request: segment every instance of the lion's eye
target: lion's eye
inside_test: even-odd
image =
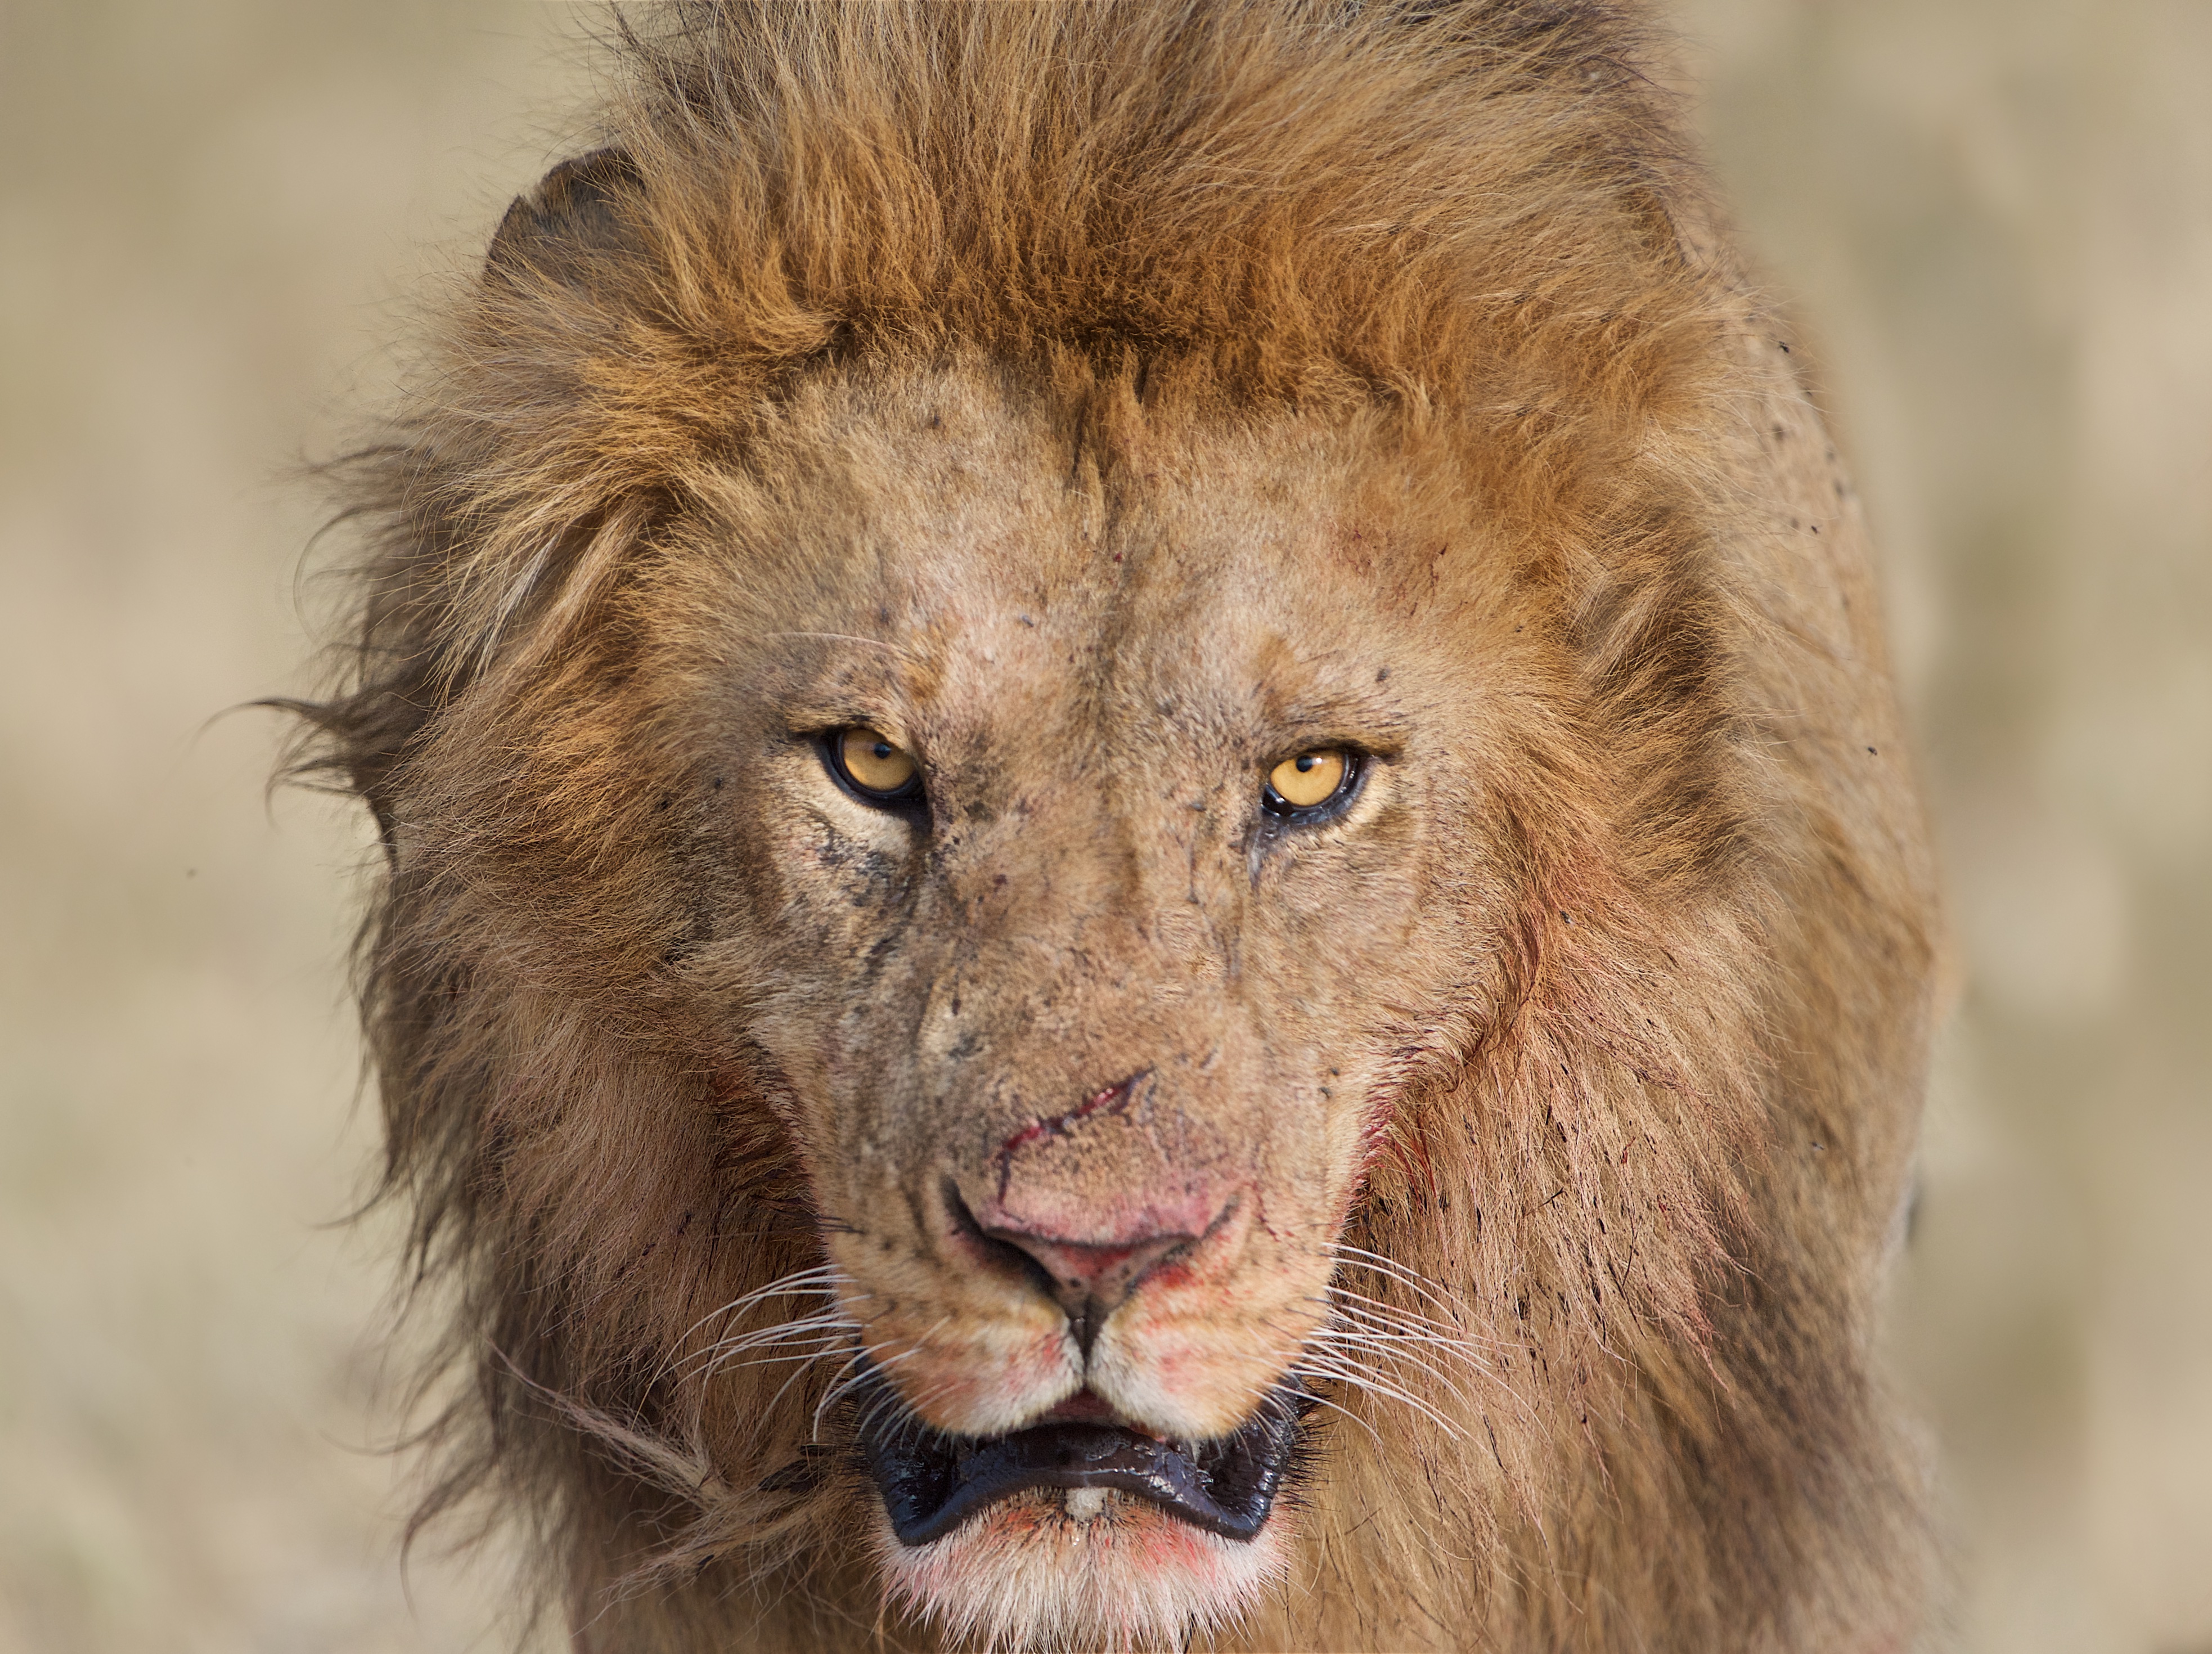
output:
[[[902,802],[919,792],[920,769],[913,756],[871,727],[859,727],[836,732],[829,741],[829,752],[834,769],[853,789],[871,802]]]
[[[1331,748],[1304,752],[1276,765],[1269,774],[1264,803],[1277,812],[1313,809],[1328,803],[1345,791],[1354,772],[1350,756],[1345,750]]]

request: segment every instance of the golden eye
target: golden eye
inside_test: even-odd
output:
[[[1269,803],[1279,800],[1279,808],[1307,809],[1324,804],[1343,791],[1352,769],[1345,750],[1323,749],[1303,753],[1276,765],[1268,776]]]
[[[838,731],[830,742],[835,765],[854,788],[873,801],[901,800],[918,790],[919,771],[914,757],[874,729],[863,727]]]

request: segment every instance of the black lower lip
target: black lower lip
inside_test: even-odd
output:
[[[1278,1392],[1242,1429],[1216,1440],[1175,1445],[1115,1425],[1084,1422],[1048,1424],[991,1438],[948,1436],[894,1421],[865,1431],[861,1444],[866,1469],[881,1493],[894,1532],[905,1545],[924,1545],[945,1535],[991,1504],[1031,1489],[1110,1488],[1147,1500],[1176,1519],[1233,1541],[1249,1542],[1263,1526],[1296,1453],[1304,1397]]]

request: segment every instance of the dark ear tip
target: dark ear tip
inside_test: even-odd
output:
[[[538,194],[546,210],[557,214],[575,211],[611,211],[617,196],[639,189],[642,181],[641,173],[627,151],[610,146],[566,160],[555,166],[539,184]]]
[[[642,178],[629,154],[618,149],[605,148],[562,161],[551,169],[532,192],[516,198],[504,216],[488,250],[487,268],[517,271],[530,266],[557,268],[578,253],[616,248],[623,240],[619,202],[625,197],[637,194]]]

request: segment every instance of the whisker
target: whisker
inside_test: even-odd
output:
[[[921,1353],[929,1339],[951,1318],[945,1316],[914,1339],[910,1347],[888,1359],[880,1359],[864,1345],[849,1358],[815,1408],[811,1432],[813,1438],[818,1439],[824,1412],[838,1400],[874,1373]],[[862,1360],[869,1364],[854,1378],[846,1379],[842,1376]]]
[[[1334,1378],[1377,1396],[1394,1401],[1424,1416],[1454,1440],[1463,1439],[1466,1432],[1427,1403],[1399,1387],[1389,1384],[1369,1371],[1323,1355],[1318,1363],[1308,1363],[1304,1356],[1293,1371]]]
[[[1340,1259],[1354,1259],[1354,1267],[1363,1268],[1395,1280],[1449,1314],[1459,1307],[1443,1283],[1433,1281],[1396,1260],[1339,1240],[1331,1249]]]
[[[846,1396],[872,1384],[879,1385],[878,1390],[860,1416],[860,1425],[873,1417],[877,1410],[884,1405],[898,1403],[897,1392],[882,1377],[884,1370],[921,1353],[918,1347],[878,1360],[872,1359],[871,1368],[827,1395],[817,1410],[815,1432],[818,1434],[821,1414],[824,1408]]]
[[[706,1313],[684,1331],[683,1340],[688,1339],[715,1317],[738,1312],[770,1297],[829,1290],[843,1273],[838,1265],[825,1262],[781,1276]]]
[[[1447,1389],[1454,1399],[1464,1405],[1471,1403],[1472,1398],[1453,1376],[1406,1350],[1386,1342],[1373,1335],[1350,1335],[1331,1339],[1324,1347],[1346,1360],[1359,1359],[1361,1351],[1372,1351],[1392,1362],[1408,1365]]]
[[[887,1411],[905,1414],[904,1426],[917,1435],[928,1428],[923,1420],[915,1402],[932,1399],[949,1387],[948,1381],[941,1380],[921,1396],[911,1402],[902,1398],[892,1384],[884,1383],[857,1418],[854,1426],[854,1436],[865,1436],[878,1417]]]
[[[703,1352],[689,1363],[686,1376],[695,1377],[702,1383],[709,1382],[723,1372],[753,1364],[742,1359],[757,1351],[771,1352],[757,1359],[788,1359],[772,1353],[787,1345],[795,1352],[837,1347],[846,1341],[843,1335],[850,1332],[850,1324],[834,1323],[805,1329],[778,1329],[776,1336],[738,1341]]]
[[[841,1309],[782,1322],[739,1335],[722,1338],[685,1358],[683,1365],[693,1365],[723,1354],[733,1354],[830,1329],[853,1326],[851,1317]]]
[[[679,1350],[711,1322],[734,1317],[773,1297],[831,1294],[839,1284],[852,1285],[837,1265],[826,1262],[785,1274],[707,1312],[689,1326],[675,1343]],[[695,1354],[681,1356],[672,1353],[659,1365],[655,1378],[690,1365],[698,1357]]]
[[[792,1317],[741,1334],[726,1334],[704,1347],[710,1349],[729,1347],[769,1341],[784,1332],[805,1329],[815,1326],[850,1321],[849,1313],[841,1307]]]
[[[854,1349],[831,1376],[825,1391],[814,1409],[809,1439],[818,1439],[823,1414],[842,1392],[849,1389],[854,1381],[848,1381],[846,1376],[856,1367],[868,1359],[868,1350],[863,1346]],[[864,1368],[860,1378],[865,1379],[867,1370]]]
[[[1360,1336],[1351,1329],[1324,1324],[1316,1335],[1313,1333],[1285,1371],[1292,1377],[1315,1377],[1334,1378],[1350,1386],[1400,1403],[1426,1417],[1454,1440],[1464,1438],[1464,1432],[1427,1403],[1404,1389],[1382,1379],[1362,1362],[1357,1353],[1342,1346],[1344,1338]],[[1475,1405],[1449,1376],[1419,1362],[1413,1362],[1449,1389],[1462,1405]],[[1385,1352],[1396,1359],[1412,1359],[1394,1350]]]
[[[853,635],[823,631],[777,630],[759,634],[763,638],[793,638],[851,642],[883,649],[887,653],[896,654],[900,652],[898,646],[879,640]]]
[[[1369,1434],[1379,1449],[1382,1444],[1381,1436],[1371,1423],[1334,1400],[1310,1389],[1306,1393],[1307,1397],[1317,1404],[1328,1408],[1349,1420]]]
[[[1456,1317],[1448,1321],[1423,1313],[1420,1310],[1399,1305],[1355,1291],[1336,1281],[1330,1284],[1328,1298],[1310,1301],[1352,1304],[1361,1306],[1364,1312],[1400,1322],[1434,1329],[1442,1334],[1455,1339],[1475,1339],[1478,1335],[1468,1333]]]
[[[771,1412],[779,1406],[793,1384],[808,1376],[809,1370],[812,1364],[836,1353],[837,1346],[833,1345],[817,1352],[793,1371],[771,1399],[765,1411]],[[854,1324],[849,1330],[856,1339],[865,1329]]]
[[[819,1360],[845,1347],[846,1340],[825,1335],[814,1341],[812,1347],[788,1353],[757,1355],[746,1359],[718,1361],[710,1370],[702,1374],[702,1379],[711,1379],[727,1372],[743,1371],[764,1365],[791,1362],[811,1362]]]
[[[1402,1332],[1373,1324],[1370,1323],[1327,1323],[1316,1337],[1342,1339],[1354,1335],[1371,1341],[1369,1346],[1393,1359],[1416,1365],[1443,1383],[1464,1403],[1478,1407],[1481,1404],[1461,1389],[1449,1372],[1440,1371],[1410,1352],[1425,1347],[1478,1375],[1523,1419],[1535,1416],[1528,1400],[1490,1358],[1492,1353],[1514,1348],[1502,1341],[1485,1340],[1486,1350],[1454,1336],[1432,1335],[1425,1331]]]
[[[1454,1329],[1422,1317],[1397,1311],[1387,1306],[1370,1308],[1364,1303],[1345,1302],[1341,1297],[1307,1300],[1327,1307],[1337,1317],[1354,1326],[1426,1343],[1441,1349],[1449,1349],[1479,1365],[1485,1364],[1488,1353],[1504,1347],[1496,1340],[1470,1338]]]
[[[1452,1289],[1393,1257],[1340,1240],[1330,1249],[1340,1260],[1348,1260],[1357,1268],[1363,1268],[1408,1286],[1449,1312],[1458,1306]]]
[[[1326,1325],[1376,1340],[1434,1351],[1438,1356],[1486,1375],[1494,1376],[1489,1349],[1419,1327],[1411,1329],[1376,1319],[1341,1315]]]

